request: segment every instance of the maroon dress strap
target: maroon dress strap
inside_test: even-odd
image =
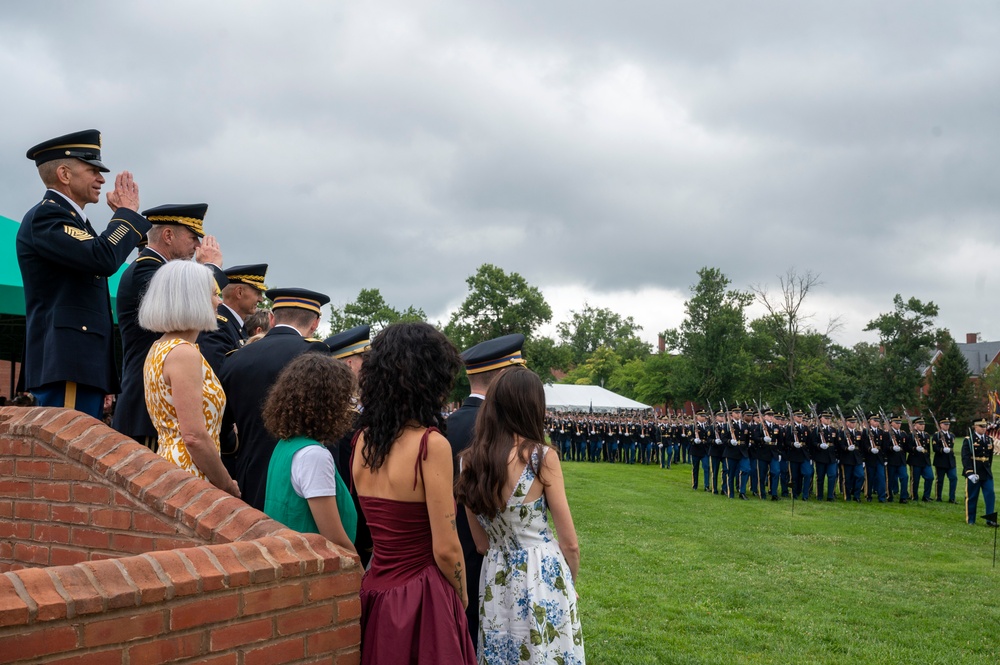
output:
[[[354,493],[355,489],[353,483],[353,462],[356,449],[356,445],[358,438],[363,431],[359,429],[354,434],[351,440],[350,447],[351,445],[351,450],[348,473],[349,477],[348,484],[350,492]]]
[[[418,473],[421,481],[423,480],[422,469],[422,461],[427,459],[427,444],[428,438],[431,432],[441,433],[436,427],[429,427],[424,432],[420,440],[417,458],[415,463],[414,482],[413,489],[415,490],[417,486]]]

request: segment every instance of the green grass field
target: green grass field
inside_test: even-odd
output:
[[[583,555],[578,587],[588,664],[726,663],[931,664],[980,663],[994,665],[1000,661],[1000,568],[992,568],[994,532],[979,522],[971,527],[964,523],[964,480],[959,476],[958,504],[916,502],[908,504],[795,502],[793,515],[791,501],[734,500],[691,489],[691,465],[678,465],[669,471],[650,466],[564,462],[567,489]]]

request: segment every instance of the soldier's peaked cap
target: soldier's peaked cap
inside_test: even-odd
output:
[[[157,225],[178,225],[187,227],[201,239],[205,235],[203,227],[205,215],[209,204],[197,203],[195,204],[166,204],[145,210],[141,213],[151,223]]]
[[[525,361],[522,355],[522,349],[526,336],[516,333],[485,341],[470,348],[462,353],[461,357],[466,367],[467,374],[475,374],[514,365],[524,365]]]
[[[30,148],[26,154],[27,158],[33,160],[37,166],[58,159],[75,158],[97,167],[102,173],[111,171],[101,162],[101,133],[95,129],[89,129],[68,134],[45,141]]]
[[[224,271],[228,279],[230,284],[246,284],[260,291],[266,291],[265,281],[268,264],[252,264],[231,267]]]
[[[336,358],[341,359],[368,351],[371,347],[370,330],[370,325],[361,325],[339,333],[328,338],[324,342],[330,349],[332,355]]]
[[[301,288],[278,288],[265,291],[265,296],[272,301],[272,311],[284,308],[297,308],[307,310],[320,315],[322,306],[330,302],[329,296],[313,291]]]

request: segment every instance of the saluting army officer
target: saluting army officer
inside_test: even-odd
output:
[[[155,272],[169,260],[188,260],[197,256],[198,262],[210,265],[218,276],[223,254],[213,236],[204,236],[203,225],[208,204],[168,204],[143,211],[143,215],[153,224],[147,234],[148,243],[124,272],[119,283],[116,301],[116,308],[123,349],[123,364],[121,390],[111,427],[156,451],[157,433],[150,420],[145,403],[143,368],[147,353],[160,334],[143,329],[138,323],[138,313],[140,302]]]
[[[100,419],[105,395],[119,392],[119,379],[114,357],[113,323],[107,278],[115,273],[148,232],[151,224],[139,214],[139,190],[128,170],[117,175],[114,190],[106,196],[114,215],[104,232],[98,234],[83,211],[86,204],[98,202],[108,168],[101,162],[101,138],[98,130],[86,130],[48,140],[29,149],[26,156],[34,161],[47,189],[41,201],[27,212],[17,233],[16,250],[23,283],[26,314],[26,350],[23,370],[26,388],[35,395],[38,405],[74,408]]]

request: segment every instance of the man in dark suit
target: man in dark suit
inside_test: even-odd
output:
[[[268,392],[285,366],[293,359],[306,352],[319,352],[328,353],[329,349],[324,343],[307,339],[315,333],[320,321],[321,307],[329,302],[329,296],[304,289],[286,288],[268,290],[265,295],[273,302],[274,325],[262,339],[231,354],[224,364],[220,378],[227,397],[226,414],[223,421],[223,435],[235,423],[239,446],[235,459],[236,479],[245,502],[259,510],[263,510],[268,466],[277,441],[265,428],[262,417],[263,404]]]
[[[525,340],[524,334],[512,334],[480,343],[462,353],[470,385],[471,394],[456,411],[448,417],[446,434],[455,457],[455,477],[459,474],[458,456],[472,441],[476,417],[490,384],[499,371],[509,366],[524,363],[521,351]],[[458,505],[457,516],[457,528],[465,559],[469,592],[469,604],[466,612],[470,631],[474,645],[478,643],[479,623],[479,588],[483,557],[478,552],[469,527],[464,507]]]
[[[217,242],[213,237],[204,235],[203,225],[207,204],[168,204],[145,210],[142,214],[153,224],[148,233],[148,244],[122,275],[117,292],[116,308],[123,349],[123,364],[121,388],[112,423],[113,428],[156,451],[157,433],[149,417],[145,402],[143,368],[147,353],[160,334],[143,329],[138,323],[139,306],[150,281],[157,270],[169,260],[188,260],[194,257],[201,263],[210,265],[217,270],[222,263],[222,255]]]
[[[228,283],[222,290],[222,300],[217,309],[217,318],[218,326],[215,331],[199,333],[198,344],[202,354],[216,373],[220,374],[225,358],[246,343],[248,335],[244,328],[244,321],[255,312],[264,297],[267,264],[252,264],[232,267],[224,271]]]
[[[17,233],[16,250],[23,283],[26,313],[26,350],[23,370],[25,387],[36,396],[38,405],[74,408],[100,419],[105,395],[119,392],[119,379],[114,357],[113,323],[107,278],[115,273],[146,234],[151,224],[137,212],[139,205],[138,187],[127,170],[117,175],[115,188],[106,198],[115,214],[103,233],[97,233],[82,209],[89,203],[98,203],[107,168],[101,161],[101,138],[98,130],[86,130],[48,140],[29,149],[26,157],[35,161],[40,176],[47,189],[41,201],[27,212]]]

